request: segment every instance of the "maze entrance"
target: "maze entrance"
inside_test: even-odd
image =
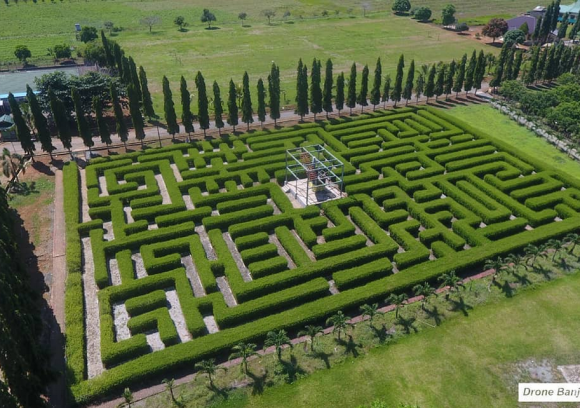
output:
[[[286,159],[284,192],[289,192],[304,206],[321,203],[330,200],[343,197],[343,189],[344,164],[321,145],[313,145],[309,146],[286,150]]]

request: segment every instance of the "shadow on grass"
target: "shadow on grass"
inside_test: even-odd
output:
[[[467,304],[462,296],[460,296],[458,300],[457,300],[450,298],[449,301],[451,304],[451,311],[461,311],[461,312],[465,317],[469,316],[468,310],[472,310],[473,308],[471,305]]]
[[[380,328],[375,327],[374,325],[370,325],[370,327],[374,334],[378,339],[380,344],[382,344],[390,337],[387,331],[386,324],[385,326],[384,322]]]
[[[277,367],[276,372],[277,374],[285,376],[285,381],[288,383],[292,383],[296,381],[299,375],[303,375],[307,373],[300,367],[295,356],[291,355],[289,361],[284,360],[280,360]]]
[[[552,280],[552,272],[548,269],[542,266],[533,266],[532,271],[533,272],[539,274],[541,274],[545,279],[549,281]]]
[[[37,189],[36,188],[36,183],[37,182],[34,181],[30,182],[14,182],[10,191],[12,193],[11,194],[23,196],[28,196],[32,194],[37,194],[39,193]]]
[[[215,30],[219,30],[222,28],[214,26],[212,27],[206,27],[205,30],[211,31]]]
[[[252,395],[260,395],[264,392],[264,388],[269,384],[266,380],[268,375],[268,371],[266,369],[265,372],[260,376],[255,374],[251,372],[246,373],[252,380],[252,392],[251,390]]]
[[[359,343],[356,343],[353,338],[349,333],[348,338],[348,340],[342,339],[338,340],[337,338],[336,342],[344,347],[344,353],[345,355],[352,354],[353,357],[358,357],[359,355],[357,348],[361,348],[363,346]]]
[[[416,333],[418,330],[415,326],[415,324],[416,318],[412,316],[408,317],[405,317],[401,315],[395,321],[396,325],[401,326],[405,334],[410,334],[411,330]]]
[[[522,274],[514,273],[512,274],[518,283],[523,286],[526,286],[532,283],[528,277],[527,274],[523,273]]]
[[[327,369],[330,369],[331,367],[330,363],[329,358],[332,354],[324,352],[324,351],[315,350],[312,352],[308,354],[314,358],[315,358],[319,359],[323,361]]]
[[[436,326],[438,326],[442,323],[441,314],[437,306],[433,306],[431,309],[425,308],[424,310],[428,318],[433,319],[434,322]]]

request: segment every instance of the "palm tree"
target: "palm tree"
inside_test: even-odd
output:
[[[403,293],[398,295],[393,293],[392,293],[386,298],[385,302],[391,304],[395,306],[395,318],[399,318],[399,309],[403,307],[404,307],[406,301],[407,301],[408,297],[407,295]]]
[[[215,363],[215,359],[207,359],[199,362],[200,363],[195,364],[195,368],[201,372],[207,374],[209,381],[210,387],[214,388],[213,378],[216,374],[218,369],[222,369],[222,370],[226,371],[226,368],[217,366]]]
[[[362,312],[362,317],[369,316],[369,325],[372,326],[372,322],[374,317],[379,313],[378,309],[378,305],[379,304],[375,303],[371,305],[365,304],[360,307],[360,311]]]
[[[241,370],[246,376],[248,372],[248,368],[247,366],[248,362],[248,358],[252,356],[257,354],[256,349],[256,345],[252,343],[247,343],[241,342],[232,348],[232,352],[229,358],[230,360],[232,359],[241,358],[242,360]]]
[[[174,394],[174,379],[168,380],[170,379],[165,379],[161,382],[166,385],[166,389],[169,391],[171,398],[172,402],[174,402],[175,404],[176,400]]]
[[[124,400],[124,406],[126,406],[129,408],[131,408],[131,406],[134,400],[134,397],[132,393],[129,388],[125,388],[123,392],[122,396]]]
[[[429,284],[428,282],[424,282],[423,284],[418,284],[413,287],[413,291],[416,296],[423,296],[422,300],[421,301],[421,307],[424,311],[425,310],[425,306],[431,296],[435,295],[436,297],[436,289]]]
[[[346,330],[348,326],[354,326],[348,322],[348,316],[344,315],[342,311],[338,311],[336,314],[328,318],[326,322],[327,325],[333,325],[333,333],[337,333],[338,340],[340,340],[341,332]]]
[[[304,329],[298,333],[298,336],[308,336],[310,339],[310,348],[312,352],[314,351],[314,347],[315,337],[319,334],[323,333],[323,328],[320,326],[311,325],[307,325]]]
[[[570,254],[573,254],[576,245],[580,244],[580,235],[575,233],[570,233],[564,238],[564,242],[569,246],[568,250]]]
[[[510,254],[505,258],[505,262],[507,262],[510,266],[511,264],[511,269],[514,273],[517,272],[522,265],[527,269],[526,261],[525,257],[519,254]]]
[[[449,299],[451,293],[460,289],[463,285],[460,278],[456,274],[454,270],[437,277],[441,283],[441,287],[449,287],[449,292],[446,293],[445,298]]]
[[[531,244],[530,244],[525,247],[524,251],[526,255],[532,261],[531,265],[533,268],[538,257],[543,258],[545,255],[546,246],[544,245],[538,246]]]
[[[25,169],[25,165],[26,161],[25,157],[17,153],[11,153],[8,149],[4,148],[1,157],[2,161],[1,165],[3,174],[6,178],[10,179],[14,178],[15,181],[18,182],[18,174],[21,170],[24,175]]]
[[[562,241],[555,239],[551,239],[546,243],[546,247],[550,249],[553,249],[554,251],[553,255],[550,262],[554,262],[556,257],[563,248],[563,244]]]
[[[284,345],[288,345],[292,347],[290,340],[285,330],[282,329],[277,332],[271,331],[267,333],[267,337],[265,343],[264,343],[266,347],[275,346],[277,355],[279,362],[281,359],[282,349]]]

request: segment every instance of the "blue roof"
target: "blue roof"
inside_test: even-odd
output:
[[[577,0],[574,4],[568,5],[560,5],[560,12],[561,14],[570,13],[578,14],[580,11],[580,0]]]
[[[17,98],[23,98],[27,96],[26,92],[19,92],[17,93],[13,93],[14,97]],[[8,99],[9,94],[0,94],[0,99]],[[35,94],[37,95],[41,92],[37,91],[33,91],[34,93]]]

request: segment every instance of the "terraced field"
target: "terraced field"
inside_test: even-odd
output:
[[[262,131],[93,160],[87,168],[79,171],[73,163],[65,167],[65,186],[69,276],[67,284],[67,359],[73,395],[78,402],[86,402],[122,390],[125,386],[161,376],[205,358],[224,356],[239,341],[262,341],[268,331],[283,328],[291,332],[315,321],[319,322],[338,310],[350,311],[362,304],[382,300],[390,293],[405,291],[419,282],[435,280],[439,275],[454,270],[461,273],[479,272],[485,260],[564,235],[580,227],[580,182],[433,108],[402,108],[362,115],[356,119],[330,123],[311,123],[273,131]],[[316,206],[302,207],[280,187],[284,182],[286,149],[322,145],[345,164],[345,196]]]

